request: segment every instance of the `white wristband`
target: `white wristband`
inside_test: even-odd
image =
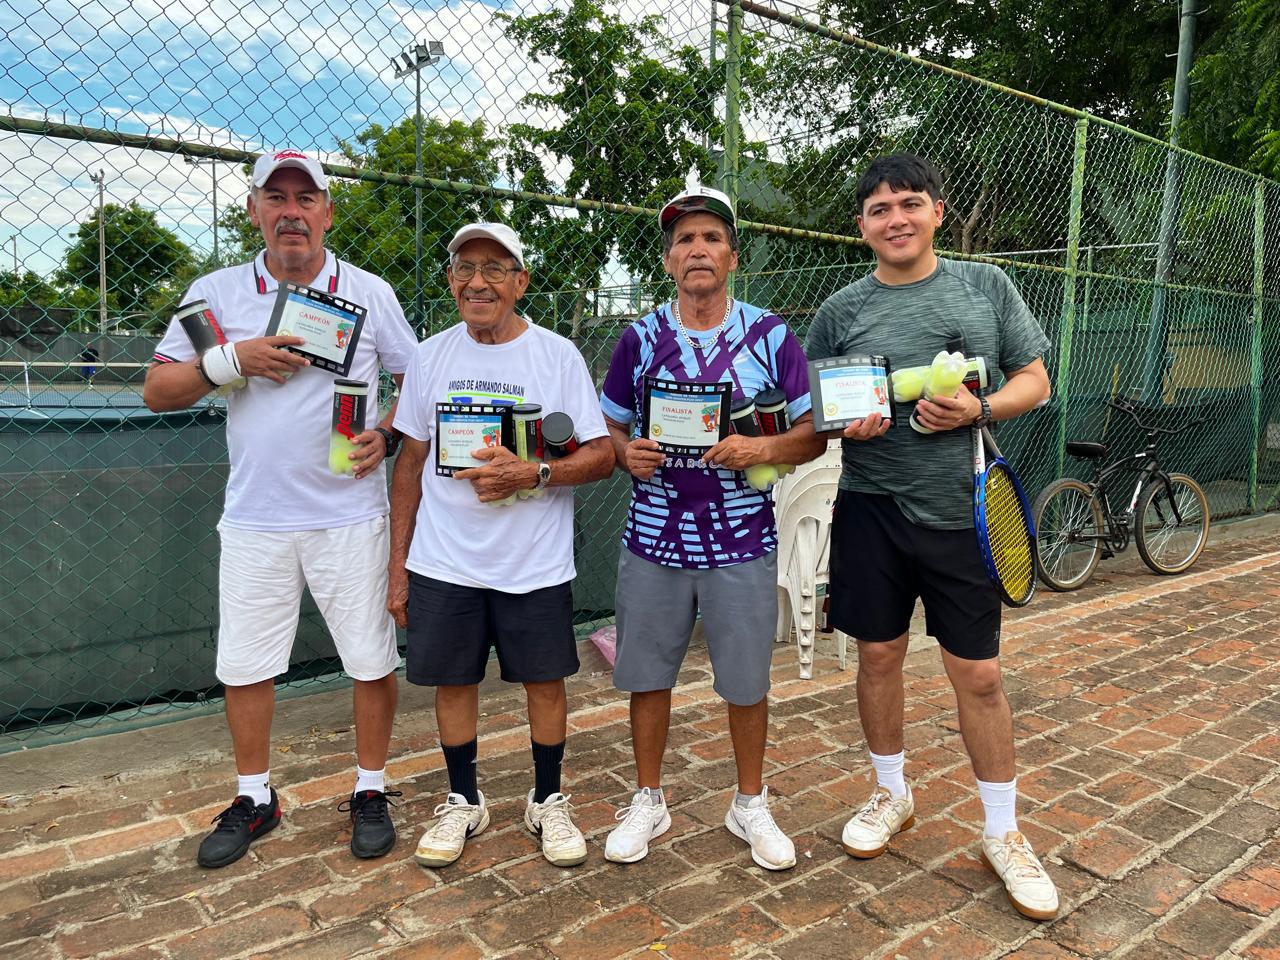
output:
[[[210,348],[202,356],[202,363],[206,376],[219,386],[228,384],[242,376],[235,350],[235,346],[232,342]]]

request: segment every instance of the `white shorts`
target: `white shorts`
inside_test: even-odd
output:
[[[218,634],[216,676],[225,685],[241,686],[273,678],[287,671],[298,624],[303,587],[308,587],[330,631],[345,672],[356,680],[378,680],[395,670],[399,664],[394,622],[386,609],[389,534],[386,516],[332,529],[290,532],[245,530],[220,526],[220,625]]]

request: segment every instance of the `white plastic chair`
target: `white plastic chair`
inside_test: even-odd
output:
[[[775,508],[779,536],[778,559],[778,619],[775,631],[775,642],[787,642],[793,631],[796,635],[801,678],[811,678],[814,646],[820,609],[819,587],[829,583],[830,524],[840,474],[838,441],[833,441],[826,454],[814,461],[798,467],[794,473],[782,479],[774,488]],[[847,665],[847,635],[835,630],[838,659],[842,671]]]

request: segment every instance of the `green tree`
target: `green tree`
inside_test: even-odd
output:
[[[722,67],[708,65],[700,49],[671,42],[658,15],[628,23],[593,0],[574,0],[566,7],[521,17],[499,14],[506,33],[533,62],[548,64],[547,86],[524,97],[521,104],[539,111],[540,121],[514,124],[508,130],[507,171],[515,187],[529,191],[645,206],[658,206],[680,189],[690,168],[697,166],[705,182],[714,182],[715,159],[706,145],[719,142],[723,131],[716,100],[722,90]],[[596,287],[614,256],[634,275],[651,279],[661,276],[659,238],[652,218],[593,210],[564,211],[537,204],[515,205],[511,219],[537,257],[534,281],[540,290],[571,289],[581,292],[573,298],[568,325],[576,333],[588,306],[588,291]],[[548,170],[566,170],[561,183]]]
[[[173,232],[159,225],[154,211],[143,208],[135,202],[125,206],[107,203],[103,211],[108,310],[117,315],[149,311],[154,305],[153,297],[164,284],[192,264],[192,252]],[[70,287],[81,287],[96,291],[99,284],[98,215],[97,211],[78,228],[74,242],[67,252],[65,263],[55,276],[58,282]]]
[[[378,275],[390,283],[407,309],[414,302],[414,188],[368,181],[333,181],[329,184],[335,210],[333,224],[325,243],[340,258]],[[487,137],[485,121],[446,121],[424,117],[422,137],[423,177],[482,185],[491,185],[498,175],[498,141]],[[433,313],[430,302],[449,299],[444,273],[447,241],[463,223],[497,216],[496,201],[484,195],[425,189],[422,195],[423,290],[428,306],[428,324],[446,321],[452,309]],[[350,141],[338,141],[345,163],[358,169],[411,176],[415,174],[415,118],[411,116],[388,128],[374,123]],[[250,223],[244,206],[229,209],[219,221],[236,240],[241,258],[247,260],[262,250],[262,233]]]
[[[31,271],[22,272],[4,271],[0,273],[0,306],[6,307],[19,306],[54,306],[60,297],[56,287],[43,278]]]
[[[1216,29],[1201,29],[1202,47],[1191,73],[1191,100],[1189,114],[1179,134],[1185,147],[1272,178],[1280,178],[1280,0],[1236,0]]]
[[[907,149],[929,157],[943,171],[949,208],[943,243],[962,252],[1064,247],[1073,137],[1071,119],[1010,95],[940,75],[927,68],[809,35],[797,35],[795,44],[774,45],[767,64],[768,88],[755,91],[763,113],[789,118],[771,156],[770,177],[802,224],[835,233],[856,233],[856,180],[872,156]],[[821,10],[827,23],[887,46],[908,50],[934,62],[1144,129],[1157,130],[1167,113],[1169,63],[1164,54],[1176,47],[1176,21],[1164,0],[1061,0],[976,0],[972,3],[919,5],[908,10],[884,0],[831,0]],[[769,216],[784,216],[787,208],[777,208]]]

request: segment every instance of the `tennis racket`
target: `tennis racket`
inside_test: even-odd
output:
[[[1034,595],[1036,578],[1035,563],[1037,541],[1030,507],[1018,477],[1002,455],[986,427],[973,430],[974,452],[974,516],[978,545],[988,575],[1002,601],[1009,606],[1018,607],[1026,605]],[[986,454],[987,446],[996,458],[988,464]]]

